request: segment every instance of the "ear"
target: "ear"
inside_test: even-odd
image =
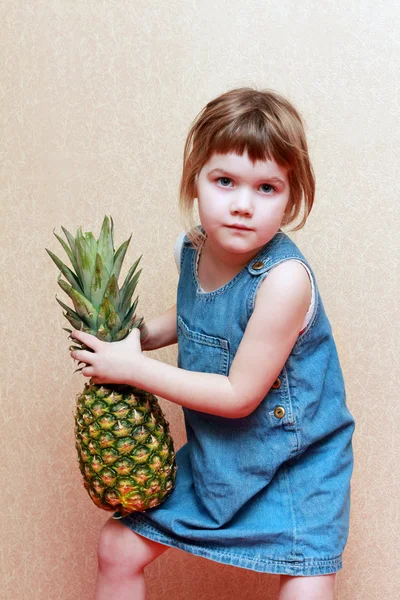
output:
[[[284,212],[281,223],[281,226],[285,226],[287,223],[288,222],[291,210],[291,206],[290,197],[289,199]]]

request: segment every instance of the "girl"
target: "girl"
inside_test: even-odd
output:
[[[295,244],[280,228],[293,222],[303,209],[304,214],[295,231],[303,227],[314,203],[314,181],[302,120],[292,104],[274,92],[243,88],[232,90],[209,102],[193,122],[185,147],[180,197],[186,215],[196,201],[201,225],[190,229],[179,249],[180,274],[176,306],[149,322],[141,345],[138,329],[120,343],[106,343],[77,330],[73,335],[94,351],[71,351],[72,358],[88,363],[81,373],[96,383],[125,383],[142,388],[183,406],[188,441],[177,453],[178,472],[175,490],[162,506],[118,520],[111,518],[102,529],[99,542],[96,599],[140,600],[145,597],[143,568],[171,546],[212,560],[260,572],[281,574],[279,600],[333,600],[335,573],[342,568],[342,553],[348,537],[354,420],[347,407],[343,377],[332,332],[311,266]],[[142,353],[178,342],[178,367],[169,366]]]

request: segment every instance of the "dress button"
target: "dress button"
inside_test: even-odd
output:
[[[260,261],[256,261],[258,262],[253,263],[252,267],[254,268],[252,269],[258,270],[262,269],[264,266],[264,262]]]
[[[275,406],[274,413],[275,417],[280,419],[284,417],[285,413],[285,409],[281,406],[277,406],[276,408]]]
[[[281,381],[279,377],[278,377],[274,383],[271,387],[275,389],[280,388],[281,384]]]

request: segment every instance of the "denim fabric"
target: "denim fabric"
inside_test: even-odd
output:
[[[184,369],[227,375],[253,310],[257,288],[272,268],[283,261],[296,258],[309,267],[315,286],[316,300],[313,314],[307,328],[299,336],[276,382],[253,413],[242,419],[229,419],[183,408],[188,442],[177,453],[178,468],[176,486],[171,496],[159,507],[125,517],[121,522],[145,537],[220,562],[262,572],[309,576],[337,572],[342,566],[342,553],[348,537],[350,501],[350,483],[353,467],[352,438],[355,422],[347,407],[344,382],[330,323],[325,312],[312,269],[293,241],[280,230],[261,252],[226,285],[210,293],[200,291],[196,273],[196,252],[186,237],[183,245],[177,303],[178,365]]]

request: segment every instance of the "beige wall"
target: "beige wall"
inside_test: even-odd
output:
[[[74,232],[79,225],[98,233],[104,213],[113,215],[118,243],[134,233],[128,261],[144,253],[139,306],[148,319],[173,303],[177,275],[171,250],[179,228],[177,197],[183,146],[190,122],[207,101],[230,88],[245,85],[274,88],[293,100],[307,120],[310,146],[318,182],[316,205],[305,229],[292,236],[313,265],[336,338],[347,385],[349,408],[357,420],[350,538],[344,554],[344,567],[337,577],[338,600],[398,599],[399,478],[398,387],[395,375],[399,353],[397,298],[399,294],[399,200],[398,155],[400,148],[399,111],[399,10],[397,0],[301,0],[146,1],[142,0],[3,0],[0,7],[1,125],[0,147],[1,231],[1,407],[1,598],[9,600],[83,600],[91,598],[96,563],[95,550],[98,531],[109,515],[93,507],[82,486],[74,448],[72,416],[75,396],[84,380],[73,372],[61,309],[55,301],[57,272],[43,248],[62,253],[52,231],[63,225]],[[258,600],[275,598],[279,578],[222,566],[171,549],[147,569],[149,599],[204,600],[236,598]],[[163,402],[178,447],[184,442],[183,423],[179,407]],[[158,352],[157,356],[175,363],[175,348]]]

